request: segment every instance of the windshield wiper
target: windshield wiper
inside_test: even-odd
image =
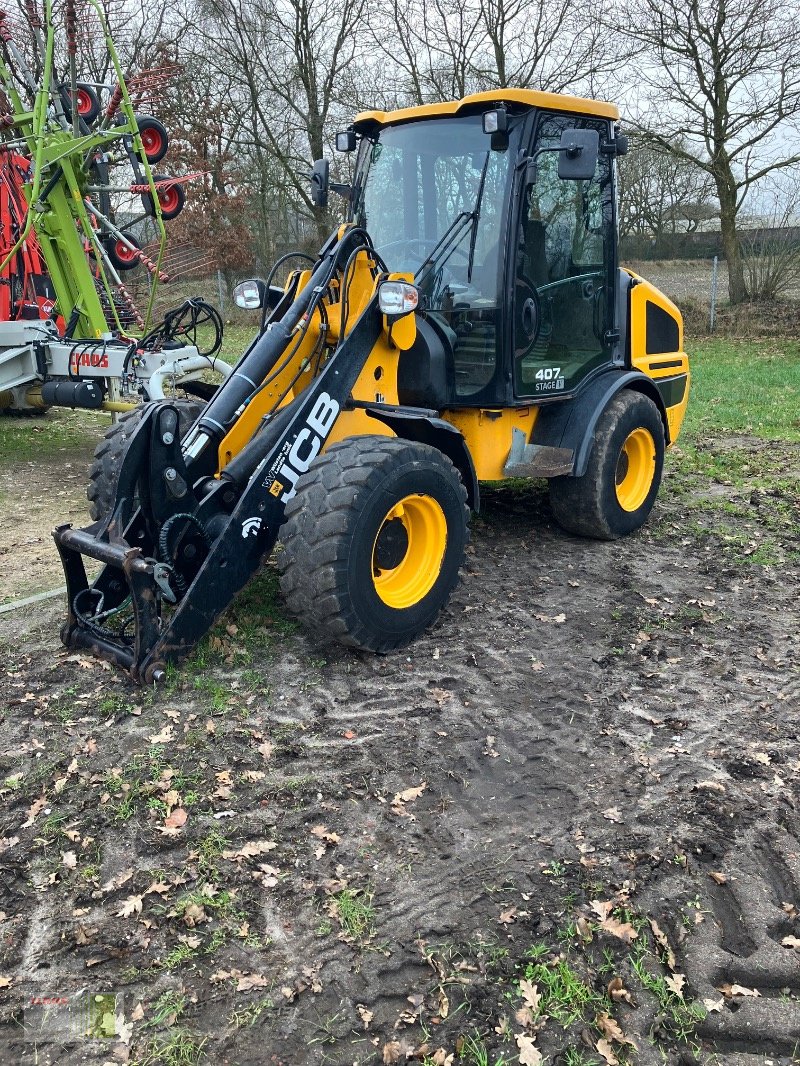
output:
[[[471,284],[478,227],[482,203],[482,200],[488,168],[490,155],[490,151],[487,151],[485,160],[483,166],[473,214],[473,222],[471,235],[468,261],[467,282]]]
[[[437,260],[439,267],[443,265],[455,249],[468,225],[472,226],[471,231],[469,251],[467,281],[471,282],[478,225],[490,154],[487,150],[481,174],[474,207],[471,211],[462,211],[455,218],[415,273],[415,282],[421,289],[427,280],[431,269]]]
[[[457,245],[466,226],[473,221],[475,211],[460,212],[448,227],[427,257],[420,266],[415,274],[415,282],[420,289],[427,280],[431,269],[444,250],[445,254],[441,258],[440,266],[444,263]]]

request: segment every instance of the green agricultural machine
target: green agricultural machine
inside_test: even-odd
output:
[[[199,300],[189,300],[156,324],[152,315],[159,283],[167,281],[165,224],[179,215],[185,203],[185,183],[196,175],[168,176],[154,172],[168,149],[168,133],[159,120],[143,112],[172,73],[164,66],[131,74],[124,70],[101,5],[95,0],[67,0],[57,26],[51,0],[45,0],[43,11],[28,2],[25,27],[14,27],[6,12],[0,15],[0,409],[33,410],[57,405],[124,412],[143,399],[163,399],[173,385],[206,398],[201,379],[211,365],[225,377],[229,368],[213,359],[221,343],[222,323],[216,310]],[[82,40],[105,43],[112,81],[78,81]],[[122,279],[125,272],[139,266],[150,274],[145,309],[140,311]],[[198,334],[208,339],[198,348]]]

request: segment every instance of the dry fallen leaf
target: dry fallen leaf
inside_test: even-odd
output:
[[[310,830],[311,834],[331,844],[338,844],[341,838],[337,833],[329,831],[325,825],[317,825]]]
[[[368,1029],[370,1024],[373,1019],[374,1015],[364,1004],[357,1004],[356,1007],[365,1029]]]
[[[717,871],[710,871],[709,876],[715,883],[719,885],[723,885],[727,883],[728,878],[724,873]]]
[[[62,854],[62,864],[69,869],[75,869],[77,865],[77,857],[75,851],[67,851]]]
[[[655,939],[664,951],[668,967],[674,971],[677,965],[675,954],[669,943],[668,938],[655,919],[650,918],[649,923]]]
[[[183,912],[183,921],[187,926],[192,927],[207,920],[207,916],[203,906],[195,903],[190,903]]]
[[[704,1007],[708,1013],[716,1012],[721,1012],[724,1005],[724,998],[720,997],[719,999],[705,998],[701,1001]]]
[[[606,819],[613,822],[618,823],[622,822],[622,816],[618,807],[610,807],[602,812],[602,816]]]
[[[604,1012],[596,1016],[595,1023],[607,1039],[611,1041],[615,1041],[621,1044],[630,1043],[616,1020]]]
[[[254,988],[268,987],[271,983],[267,978],[259,974],[242,974],[238,980],[236,992],[241,992],[248,991]]]
[[[544,1060],[541,1054],[535,1047],[535,1039],[523,1033],[515,1034],[515,1039],[519,1052],[519,1061],[522,1066],[541,1066]]]
[[[32,826],[37,816],[46,805],[47,802],[46,797],[43,796],[33,802],[27,813],[27,818],[20,828],[26,828]]]
[[[616,1056],[609,1041],[603,1037],[595,1045],[596,1049],[608,1066],[619,1066],[619,1061]]]
[[[521,1007],[515,1011],[514,1016],[516,1022],[526,1028],[533,1025],[534,1019],[529,1007]]]
[[[621,922],[611,916],[600,922],[600,928],[627,943],[630,943],[638,937],[638,931],[629,923]]]
[[[258,856],[271,851],[277,848],[277,842],[263,840],[261,841],[251,841],[246,843],[241,849],[235,850],[224,850],[222,853],[223,858],[236,860]]]
[[[401,792],[396,793],[392,802],[393,804],[408,803],[417,799],[425,790],[427,786],[427,782],[422,782],[419,787],[411,787]]]
[[[719,986],[719,990],[725,997],[734,997],[738,996],[747,997],[760,997],[761,993],[756,989],[750,989],[735,983],[733,984],[726,984]]]
[[[800,949],[800,938],[793,935],[787,935],[781,940],[781,944],[786,947]]]
[[[522,980],[520,983],[520,992],[526,1004],[531,1010],[534,1015],[538,1014],[541,997],[538,991],[537,985],[528,980]]]
[[[683,989],[686,983],[686,978],[684,974],[676,973],[665,977],[664,982],[667,987],[676,995],[683,999]]]
[[[511,907],[499,914],[498,923],[507,926],[515,921],[517,911],[516,907]]]
[[[165,819],[164,826],[171,828],[179,828],[186,824],[188,816],[187,812],[181,808],[177,808]]]
[[[591,900],[590,905],[591,909],[601,921],[605,920],[610,914],[613,908],[613,903],[609,901]]]
[[[623,1000],[632,1005],[632,999],[629,991],[624,988],[622,977],[616,976],[608,983],[607,990],[609,995],[614,1002],[619,1002]]]
[[[12,982],[12,978],[4,976],[0,976],[0,988],[7,988],[11,986]]]
[[[390,1041],[383,1046],[383,1060],[384,1066],[388,1066],[388,1064],[393,1064],[399,1061],[401,1053],[401,1046],[399,1041]]]
[[[136,913],[141,913],[142,909],[142,901],[143,897],[140,895],[133,895],[124,900],[120,910],[115,913],[120,917],[128,917]]]

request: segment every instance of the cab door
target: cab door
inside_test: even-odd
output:
[[[558,151],[546,151],[536,156],[534,180],[524,184],[516,240],[514,275],[513,374],[516,398],[556,398],[573,392],[586,377],[613,360],[614,279],[616,275],[616,256],[612,156],[600,153],[592,180],[566,180],[558,177]],[[532,150],[558,148],[563,131],[570,128],[597,129],[601,144],[609,140],[611,130],[607,120],[547,113],[540,115]]]

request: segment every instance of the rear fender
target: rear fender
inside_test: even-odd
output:
[[[625,388],[643,393],[653,400],[662,416],[666,443],[670,442],[669,428],[663,400],[657,387],[649,377],[637,371],[608,370],[590,381],[584,389],[570,401],[543,407],[538,414],[531,438],[530,444],[571,450],[573,454],[573,468],[570,476],[579,477],[585,474],[593,445],[596,426],[601,415],[615,395]]]

